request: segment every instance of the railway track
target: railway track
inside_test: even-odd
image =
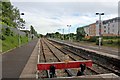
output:
[[[38,59],[38,63],[42,63],[47,62],[46,58],[44,54],[44,51],[41,39],[40,42],[39,46],[40,48],[39,47],[40,51],[38,56],[39,58]],[[49,76],[47,75],[49,75],[47,70],[44,70],[37,73],[38,74],[38,78],[48,78]]]
[[[50,41],[49,43],[57,49],[64,54],[69,56],[71,60],[76,61],[81,60],[85,60],[85,59],[79,56],[74,55],[74,54],[69,51],[61,49],[52,43]],[[94,74],[100,74],[100,72],[93,69],[94,68],[87,67],[87,71],[85,73],[89,75]]]
[[[59,57],[64,57],[66,54],[67,56],[67,53],[69,52],[65,52],[60,49],[51,43],[46,40],[45,39],[46,44],[49,44],[48,48],[49,46],[49,49],[53,52],[51,53],[55,53],[55,51],[52,51],[56,49],[58,51],[59,51],[56,56],[55,54],[55,56],[61,58]],[[70,69],[72,70],[68,70],[67,72],[69,75],[70,76],[76,76],[76,71],[77,73],[78,69]],[[88,68],[88,70],[86,72],[87,74],[88,72],[90,76],[92,71],[92,74],[97,74],[99,73],[94,70],[90,68]],[[68,55],[70,58],[71,61],[78,61],[72,56]],[[65,59],[59,59],[59,61],[65,61]],[[62,53],[63,55],[64,56],[60,56]],[[54,47],[54,49],[51,48]],[[60,54],[59,56],[58,53]]]
[[[51,45],[52,44],[47,43],[47,41],[44,41],[44,42],[54,56],[57,58],[58,62],[60,62],[65,61],[65,57],[64,59],[65,54],[64,54],[58,50],[58,49]],[[65,74],[65,76],[63,75],[63,77],[70,76],[71,76],[75,75],[69,70],[67,69],[63,70],[58,70],[58,73],[61,72],[59,73],[64,72],[62,74]],[[66,74],[67,72],[67,76]],[[59,75],[61,76],[61,74]],[[59,76],[58,75],[58,77],[59,77]]]
[[[102,73],[115,73],[117,75],[120,76],[120,70],[119,69],[117,70],[117,69],[115,69],[115,66],[113,66],[112,64],[107,64],[107,62],[104,62],[104,60],[101,60],[102,61],[102,63],[99,62],[98,60],[95,60],[89,57],[91,55],[84,56],[80,54],[77,54],[77,52],[75,52],[69,49],[65,49],[65,50],[69,51],[75,55],[82,57],[83,59],[88,60],[89,59],[93,60],[93,67],[96,68],[96,65],[97,67],[100,68],[101,71],[98,71]],[[101,63],[102,63],[106,63],[106,65]],[[102,72],[101,72],[102,71]]]
[[[99,73],[97,74],[110,73],[114,73],[119,76],[120,76],[120,74],[119,70],[115,70],[111,68],[110,69],[111,65],[106,65],[108,64],[104,65],[99,62],[95,60],[93,60],[93,70],[97,70],[95,71]],[[61,47],[63,49],[60,49],[64,52],[68,51],[68,52],[72,54],[69,54],[73,56],[76,57],[74,56],[78,57],[80,57],[80,59],[84,59],[86,60],[90,59],[89,56],[90,55],[82,56],[80,53],[79,55],[77,51],[73,51],[72,49]],[[58,44],[54,42],[54,44],[59,45]],[[79,59],[79,58],[78,59],[76,58],[78,61]],[[113,68],[115,67],[113,66],[112,66]],[[51,44],[53,45],[52,42]],[[59,46],[60,48],[60,45]],[[56,47],[57,47],[58,46],[56,46]],[[108,66],[109,66],[109,67],[108,68]],[[54,45],[54,46],[55,46],[55,45]]]
[[[45,62],[57,62],[61,61],[54,53],[50,48],[46,42],[44,42],[44,40],[39,41],[41,42],[41,50],[40,55],[41,55],[40,59],[40,63],[41,61]],[[65,77],[68,75],[66,74],[65,74],[64,70],[56,70],[56,77],[64,76]],[[44,76],[42,75],[47,74],[46,77],[42,77],[45,78],[50,78],[49,74],[49,70],[48,70],[44,72],[39,72],[42,73],[38,75],[40,76]],[[43,60],[44,57],[44,61]]]
[[[42,39],[41,42],[41,50],[42,48],[41,53],[42,53],[41,56],[42,54],[41,58],[43,55],[44,61],[45,62],[58,62],[65,61],[64,55],[65,57],[65,55],[69,56],[69,60],[71,61],[86,60],[88,59],[84,57],[77,54],[71,50],[63,48],[63,46],[56,44],[58,43],[54,43],[50,41],[49,41],[46,39]],[[94,62],[93,63],[93,67],[91,68],[92,67],[87,67],[86,71],[85,69],[85,74],[88,75],[101,74],[114,72],[110,70],[103,66],[101,66],[101,65]],[[72,69],[60,70],[56,70],[56,75],[57,73],[56,77],[63,77],[72,76],[76,76],[76,72],[78,71],[78,67],[77,69]],[[45,71],[47,72],[44,72],[44,74],[47,74],[47,78],[49,77],[48,74],[49,76],[49,71]]]

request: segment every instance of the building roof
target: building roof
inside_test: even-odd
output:
[[[115,17],[117,18],[113,18],[108,20],[103,21],[103,24],[108,24],[106,23],[111,22],[115,21],[120,22],[120,17]]]
[[[104,20],[102,23],[104,24],[108,24],[106,23],[115,21],[120,22],[120,17],[116,17],[108,20]],[[97,24],[100,22],[98,21],[94,22],[96,23],[92,23],[88,25],[80,27],[78,28],[86,28],[90,26],[90,25]]]

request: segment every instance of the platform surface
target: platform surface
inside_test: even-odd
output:
[[[69,43],[71,42],[67,42],[60,40],[50,39],[50,40],[63,44],[74,47],[80,49],[78,48],[88,51],[93,52],[97,54],[109,57],[120,60],[120,56],[118,55],[116,55],[108,53],[108,49],[106,52],[103,52],[102,48],[100,51],[98,49],[94,49],[86,47],[81,46],[79,45],[80,46],[73,44]],[[110,50],[109,50],[109,52],[114,52]],[[119,51],[116,53],[120,54]]]

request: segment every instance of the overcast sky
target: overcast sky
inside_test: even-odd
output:
[[[25,25],[28,30],[31,24],[32,25],[33,25],[37,32],[43,34],[49,33],[52,32],[57,32],[59,28],[60,29],[65,29],[65,33],[68,33],[68,29],[67,25],[71,25],[71,32],[76,33],[76,29],[77,27],[81,27],[92,23],[96,22],[97,19],[98,21],[98,16],[95,15],[96,12],[103,12],[106,14],[102,16],[102,20],[110,19],[118,16],[118,1],[120,0],[109,0],[109,2],[106,0],[89,0],[84,0],[84,3],[83,0],[59,0],[61,1],[55,0],[29,0],[29,2],[28,2],[24,0],[19,1],[15,0],[10,0],[14,6],[18,8],[22,14],[22,11],[25,15],[20,16],[26,21],[26,25]],[[58,31],[61,32],[63,31]]]

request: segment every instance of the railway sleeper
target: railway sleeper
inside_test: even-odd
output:
[[[65,69],[66,74],[67,72],[68,77],[75,76],[77,75],[72,71],[69,69]]]

